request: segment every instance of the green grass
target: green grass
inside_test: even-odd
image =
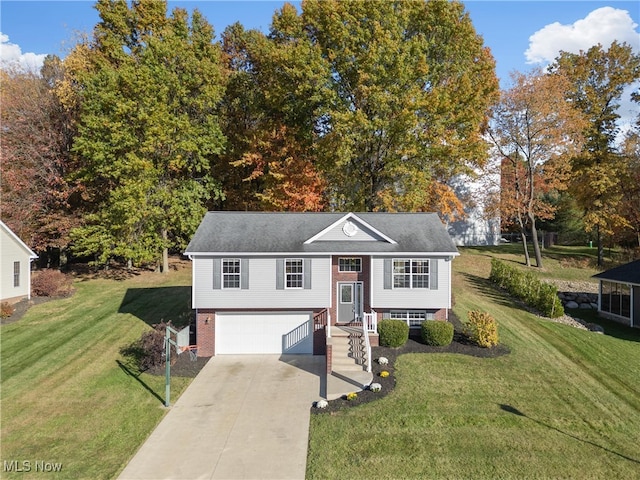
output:
[[[122,281],[106,280],[76,281],[76,293],[70,298],[52,301],[32,307],[17,323],[1,326],[1,393],[2,449],[0,462],[27,461],[35,468],[35,462],[61,463],[63,472],[56,474],[37,473],[38,477],[109,479],[117,475],[164,415],[164,377],[157,377],[132,371],[119,353],[120,349],[137,339],[148,326],[163,319],[184,322],[190,311],[190,269],[183,269],[168,275],[148,274]],[[172,402],[184,390],[190,379],[173,377],[172,382]],[[2,471],[1,478],[25,478],[36,473],[33,469],[30,474]]]
[[[493,359],[481,359],[449,354],[416,354],[401,356],[397,363],[397,385],[393,392],[381,400],[330,415],[313,415],[311,420],[307,478],[466,478],[470,479],[503,478],[637,478],[640,467],[640,371],[637,367],[640,348],[640,331],[621,327],[604,336],[539,319],[517,307],[510,299],[495,290],[487,280],[491,255],[522,263],[517,250],[510,251],[506,249],[465,249],[461,257],[454,260],[455,311],[463,319],[471,309],[487,310],[498,320],[501,343],[511,347],[511,354]],[[559,250],[558,258],[547,257],[544,275],[569,277],[575,280],[587,280],[593,270],[574,268],[570,264],[581,261]]]

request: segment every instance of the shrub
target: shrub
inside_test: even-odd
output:
[[[73,291],[72,282],[72,278],[55,269],[46,269],[34,274],[32,280],[32,293],[37,296],[47,297],[62,296],[69,296]]]
[[[0,318],[7,318],[14,314],[15,309],[12,305],[5,301],[0,304]]]
[[[491,272],[488,279],[517,298],[539,311],[544,315],[551,318],[556,318],[564,315],[564,310],[561,302],[557,294],[557,288],[550,284],[543,282],[535,275],[531,272],[524,272],[519,269],[508,265],[494,258],[491,262]]]
[[[481,347],[489,348],[498,345],[499,340],[497,323],[493,317],[486,312],[476,311],[469,311],[468,313],[467,334],[472,341]]]
[[[358,396],[356,392],[351,392],[346,395],[346,400],[351,401],[356,400]]]
[[[454,329],[453,324],[445,321],[424,320],[421,325],[421,338],[425,344],[433,346],[447,346],[453,341]]]
[[[380,372],[379,375],[382,378],[386,378],[390,375],[388,371],[384,370]]]
[[[143,333],[139,340],[127,347],[121,350],[122,355],[132,358],[135,363],[137,368],[141,371],[145,371],[165,364],[165,334],[167,325],[172,326],[170,322],[162,322],[154,326],[154,329]],[[175,352],[175,347],[172,346],[171,359],[171,364],[175,363],[177,356]]]
[[[382,388],[381,384],[379,383],[373,383],[369,385],[369,390],[371,390],[373,392],[380,392]]]
[[[381,346],[395,348],[400,347],[408,341],[409,333],[409,327],[406,322],[399,320],[383,319],[378,324],[379,341]]]

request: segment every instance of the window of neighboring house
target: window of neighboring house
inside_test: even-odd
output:
[[[362,272],[362,258],[339,258],[339,272]]]
[[[393,259],[393,288],[429,288],[429,260],[407,259]]]
[[[389,317],[391,319],[404,321],[408,323],[410,327],[417,327],[421,326],[422,322],[426,320],[433,320],[433,314],[424,311],[406,310],[394,310],[390,312]]]
[[[240,259],[222,259],[222,284],[223,288],[228,289],[239,289],[241,285],[240,274],[241,269],[240,264],[241,264]]]
[[[18,261],[13,263],[13,279],[14,287],[19,287],[20,285],[20,262]]]
[[[303,288],[304,273],[303,260],[301,259],[285,259],[285,284],[286,288]]]

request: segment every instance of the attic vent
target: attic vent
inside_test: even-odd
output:
[[[349,221],[347,221],[344,225],[342,229],[343,233],[347,236],[350,237],[354,236],[357,232],[358,230],[357,226],[353,223]]]

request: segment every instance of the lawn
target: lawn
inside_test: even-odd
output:
[[[518,263],[522,262],[520,251],[511,246],[505,249],[466,249],[454,262],[455,312],[463,319],[470,308],[489,311],[499,322],[501,341],[511,348],[510,355],[492,359],[482,359],[450,354],[415,354],[400,356],[397,362],[397,385],[393,392],[380,400],[330,415],[312,415],[307,470],[307,478],[454,478],[458,479],[501,478],[637,478],[640,470],[640,372],[638,368],[640,330],[611,329],[612,335],[600,335],[543,320],[524,311],[487,282],[491,255]],[[588,251],[577,257],[560,247],[546,250],[544,277],[586,281],[595,272]]]
[[[150,324],[163,320],[186,321],[190,313],[190,266],[187,262],[167,275],[146,273],[123,280],[94,279],[75,282],[76,292],[71,298],[55,300],[31,307],[20,321],[1,326],[1,401],[2,478],[23,478],[38,477],[109,479],[117,475],[164,415],[164,378],[135,372],[120,355],[120,349],[137,339]],[[172,400],[176,398],[191,379],[174,377],[172,381]],[[43,463],[61,465],[61,473],[42,473]],[[15,472],[19,468],[30,471],[27,475]]]

